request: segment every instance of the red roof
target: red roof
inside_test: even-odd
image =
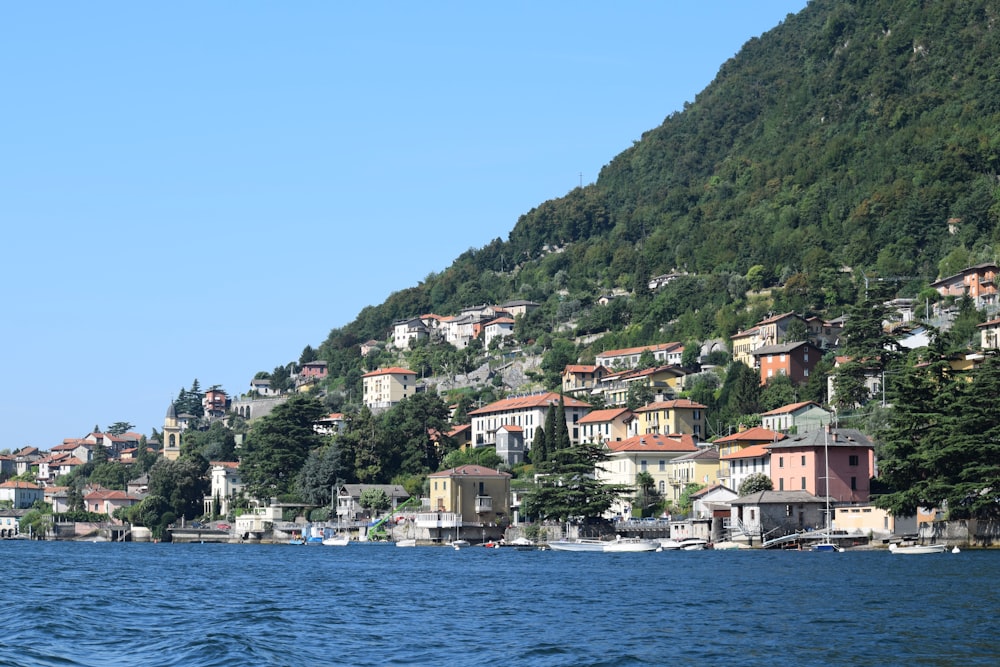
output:
[[[570,373],[594,373],[601,366],[593,365],[570,364],[566,366],[563,372],[564,375]]]
[[[41,487],[30,482],[24,481],[11,481],[9,480],[0,484],[0,488],[11,489],[40,490]]]
[[[727,460],[749,458],[755,458],[765,456],[769,454],[766,444],[756,444],[719,457],[723,460]]]
[[[626,414],[631,415],[631,411],[626,408],[618,408],[616,409],[608,409],[592,411],[580,419],[578,423],[599,423],[608,422]]]
[[[520,426],[509,424],[504,424],[498,428],[498,430],[502,429],[511,432],[523,432],[523,428]]]
[[[809,401],[786,405],[781,407],[761,414],[761,416],[770,416],[791,413],[809,405],[813,405],[817,407],[821,407],[816,402]]]
[[[647,434],[634,436],[620,441],[606,442],[607,448],[613,452],[632,452],[639,451],[662,452],[693,452],[699,450],[690,434],[676,434],[669,436],[657,434]]]
[[[714,441],[717,444],[723,444],[754,441],[752,442],[771,442],[786,438],[784,434],[757,426],[724,437],[718,438]]]
[[[545,407],[558,404],[560,395],[555,392],[546,392],[503,399],[468,413],[470,415],[478,415]],[[590,408],[589,404],[574,398],[567,396],[563,398],[565,407]]]

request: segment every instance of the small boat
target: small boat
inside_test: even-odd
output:
[[[810,548],[811,551],[822,552],[842,552],[845,550],[832,542],[821,542],[819,543],[813,544]]]
[[[604,552],[612,553],[645,552],[663,550],[658,540],[645,539],[639,538],[620,538],[612,542],[605,543]]]
[[[538,550],[538,546],[530,539],[523,537],[515,538],[511,543],[517,551],[531,551]]]
[[[496,549],[500,549],[500,544],[491,540],[492,541],[485,542],[480,546],[482,546],[486,548]]]
[[[412,538],[407,538],[396,541],[396,547],[416,547],[416,539]]]
[[[350,537],[346,534],[337,534],[325,538],[321,541],[324,546],[347,546],[350,542]]]
[[[680,542],[680,549],[688,551],[701,550],[710,549],[709,541],[701,538],[688,538]]]
[[[597,539],[578,538],[578,539],[559,540],[553,541],[548,543],[548,547],[553,550],[560,551],[599,552],[603,552],[607,542]]]
[[[466,540],[462,539],[458,539],[451,542],[451,546],[456,550],[467,548],[471,546],[471,543]]]
[[[894,554],[907,554],[907,555],[944,553],[946,550],[946,545],[942,544],[921,545],[917,544],[901,546],[894,543],[889,545],[889,551]]]
[[[681,542],[668,538],[660,538],[659,542],[661,546],[664,550],[681,550]]]

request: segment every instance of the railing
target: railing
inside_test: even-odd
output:
[[[492,511],[492,498],[489,496],[477,496],[475,500],[475,509],[476,513],[484,513]]]

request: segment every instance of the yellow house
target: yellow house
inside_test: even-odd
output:
[[[629,370],[607,375],[597,385],[595,391],[602,394],[606,405],[624,406],[627,401],[629,392],[632,387],[648,387],[658,394],[665,396],[672,396],[679,392],[682,388],[683,379],[686,373],[681,367],[671,365],[639,370]]]
[[[581,441],[592,443],[623,440],[629,437],[629,426],[635,417],[634,413],[626,408],[612,408],[614,409],[599,410],[591,412],[579,420]]]
[[[459,516],[463,524],[483,525],[494,524],[510,515],[510,474],[478,465],[465,465],[428,475],[430,490],[430,509],[434,512],[454,513]]]
[[[687,399],[677,399],[651,403],[636,410],[637,422],[635,429],[636,434],[688,434],[702,439],[705,432],[706,406]]]
[[[696,451],[679,456],[671,460],[668,464],[668,469],[670,488],[667,496],[674,502],[678,501],[688,484],[697,484],[703,487],[711,486],[719,481],[720,457],[718,450],[712,446],[700,448]]]
[[[609,484],[635,486],[637,474],[645,472],[652,476],[654,488],[660,493],[666,496],[670,482],[669,463],[677,457],[698,451],[691,435],[666,436],[655,434],[633,436],[621,441],[604,442],[609,458],[595,470],[595,478]],[[609,511],[609,515],[630,515],[632,495],[617,498]]]
[[[399,403],[402,399],[413,395],[416,391],[416,372],[406,369],[395,367],[391,368],[380,369],[362,375],[363,387],[363,401],[368,408],[374,412],[387,409]]]

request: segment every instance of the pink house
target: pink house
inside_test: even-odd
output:
[[[140,499],[127,493],[124,491],[99,488],[92,491],[84,496],[85,507],[87,511],[98,513],[105,514],[111,517],[116,509],[123,507],[128,507],[140,502]]]
[[[829,496],[832,501],[840,503],[869,502],[870,482],[874,469],[874,448],[867,436],[854,429],[832,429],[828,431],[819,430],[793,436],[766,446],[770,453],[770,475],[776,491],[804,491],[819,497]],[[827,455],[829,459],[829,474],[827,474]]]

